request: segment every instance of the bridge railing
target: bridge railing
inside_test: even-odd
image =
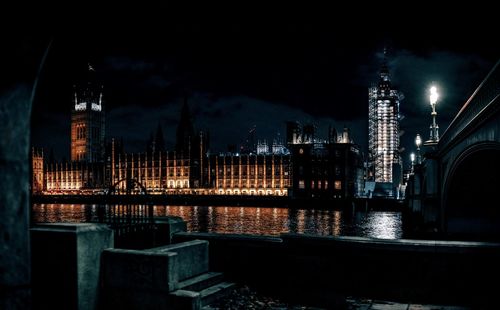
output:
[[[450,124],[442,136],[439,142],[439,149],[445,148],[453,142],[461,132],[463,132],[476,118],[482,114],[490,104],[494,103],[496,98],[500,97],[500,59],[493,68],[467,101]]]

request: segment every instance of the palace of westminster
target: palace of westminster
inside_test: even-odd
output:
[[[187,100],[184,100],[176,133],[175,150],[166,150],[160,125],[144,153],[125,153],[123,143],[114,139],[106,140],[105,111],[102,86],[97,81],[93,68],[89,66],[89,78],[85,82],[75,86],[72,100],[71,119],[71,161],[63,162],[48,161],[42,149],[32,149],[32,193],[38,195],[142,194],[211,195],[266,195],[304,197],[349,198],[360,195],[363,190],[364,178],[363,158],[359,147],[352,141],[347,128],[341,133],[330,127],[327,139],[318,139],[313,125],[302,125],[295,121],[286,123],[286,144],[276,139],[270,146],[265,142],[250,145],[237,152],[214,153],[210,151],[208,134],[203,131],[196,131],[193,125]]]

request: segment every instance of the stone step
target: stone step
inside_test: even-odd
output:
[[[219,272],[209,272],[202,274],[192,278],[179,282],[178,289],[183,290],[197,291],[197,292],[219,283],[223,281],[223,274]]]
[[[227,282],[222,282],[220,283],[212,286],[200,291],[201,302],[201,306],[206,306],[231,292],[231,290],[235,287],[235,283]]]

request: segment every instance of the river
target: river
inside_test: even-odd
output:
[[[402,238],[402,217],[400,212],[369,211],[365,212],[350,212],[335,210],[308,210],[265,207],[213,206],[173,206],[155,205],[152,212],[154,216],[181,216],[187,223],[188,231],[199,232],[233,233],[263,235],[278,235],[282,233],[296,233],[320,235],[347,236],[355,236],[388,239],[397,239]],[[42,223],[67,222],[98,222],[101,215],[111,213],[123,216],[132,212],[132,216],[143,216],[148,214],[148,207],[144,205],[108,205],[86,204],[34,204],[32,216],[35,222]]]

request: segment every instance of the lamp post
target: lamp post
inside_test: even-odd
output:
[[[417,148],[417,152],[416,159],[417,164],[421,164],[420,145],[421,147],[422,141],[421,136],[418,134],[417,134],[415,139],[415,143]]]
[[[436,119],[437,113],[435,109],[438,97],[437,89],[435,86],[431,86],[430,91],[430,96],[429,96],[432,109],[431,116],[432,114],[432,123],[430,127],[430,141],[434,142],[438,142],[439,140],[439,134],[438,132],[439,128],[437,124],[436,123]]]
[[[411,165],[411,173],[415,172],[414,171],[415,155],[416,154],[412,152],[410,155]]]

